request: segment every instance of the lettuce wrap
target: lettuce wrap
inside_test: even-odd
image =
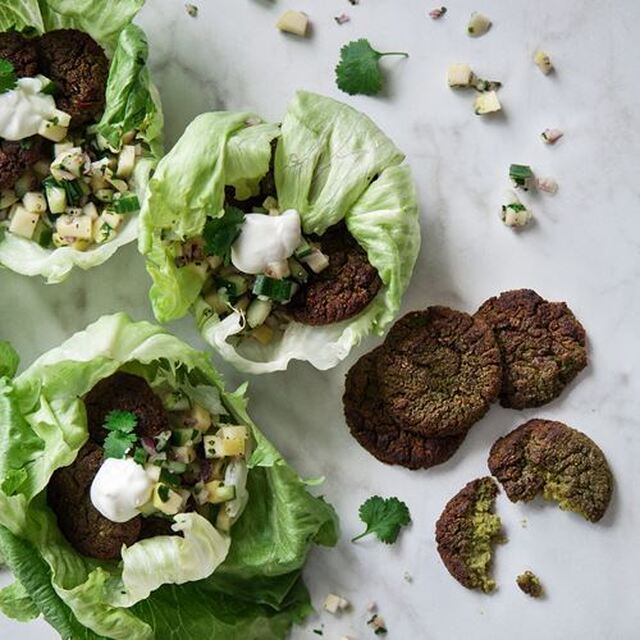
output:
[[[104,317],[38,359],[25,372],[11,379],[16,363],[12,350],[0,347],[0,502],[0,553],[15,576],[15,583],[0,592],[0,611],[21,621],[41,615],[64,637],[77,639],[166,640],[201,637],[264,640],[284,638],[293,623],[300,622],[311,610],[309,597],[301,578],[301,570],[312,544],[335,545],[338,534],[337,518],[330,505],[308,493],[305,484],[255,426],[246,412],[245,385],[233,393],[225,391],[222,380],[205,354],[196,351],[158,327],[145,322],[133,323],[124,313]],[[66,541],[46,500],[47,486],[55,470],[71,464],[88,437],[86,412],[81,398],[98,382],[122,369],[145,378],[152,389],[172,388],[249,428],[253,445],[237,500],[227,504],[234,524],[225,533],[196,512],[177,515],[173,527],[183,535],[147,538],[123,549],[121,561],[100,561],[81,555]]]
[[[137,131],[137,140],[144,145],[143,155],[136,164],[134,173],[130,180],[132,189],[141,202],[151,173],[162,154],[161,136],[163,120],[158,92],[151,82],[147,66],[148,46],[143,31],[131,22],[145,0],[116,0],[112,2],[98,2],[92,0],[4,0],[0,3],[0,31],[17,30],[29,35],[41,34],[56,29],[73,28],[86,32],[98,42],[109,56],[110,66],[106,90],[106,105],[101,119],[95,128],[113,149],[121,148],[123,135],[133,130]],[[58,283],[67,278],[74,266],[85,270],[104,263],[122,246],[135,240],[137,236],[138,214],[130,214],[112,239],[83,251],[71,246],[48,247],[26,238],[0,230],[0,264],[16,272],[29,276],[40,275],[49,283]]]
[[[151,181],[141,213],[139,249],[147,257],[147,269],[152,279],[150,298],[156,318],[163,323],[183,316],[190,310],[205,340],[238,369],[255,374],[285,369],[292,359],[304,360],[323,370],[335,366],[367,333],[381,334],[397,312],[411,276],[420,246],[420,231],[414,185],[403,155],[369,118],[336,100],[306,92],[298,92],[288,107],[281,125],[264,123],[256,114],[220,112],[197,116],[168,155],[163,158]],[[223,318],[201,295],[207,276],[197,265],[180,263],[183,242],[203,234],[206,225],[225,216],[225,192],[232,188],[236,199],[245,200],[255,195],[262,180],[270,170],[271,160],[279,209],[298,211],[303,233],[321,237],[329,228],[343,222],[379,275],[383,286],[365,309],[347,320],[318,327],[291,321],[277,339],[267,344],[252,339],[237,341],[237,335],[246,323],[242,308]],[[277,147],[272,161],[272,146]]]

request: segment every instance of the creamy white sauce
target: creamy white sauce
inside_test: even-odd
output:
[[[291,256],[302,241],[300,217],[297,211],[290,209],[277,216],[255,213],[246,215],[239,237],[232,246],[231,261],[238,270],[248,274],[256,274],[263,273],[270,264],[281,261]]]
[[[153,481],[147,474],[144,468],[129,458],[124,459],[106,458],[95,477],[91,486],[90,495],[94,507],[106,518],[113,522],[120,523],[127,522],[140,514],[139,509],[150,500],[153,486]]]
[[[39,78],[20,78],[15,89],[0,94],[0,137],[7,140],[16,141],[24,139],[37,134],[40,127],[43,122],[52,118],[56,109],[55,101],[52,96],[39,93],[44,85]]]

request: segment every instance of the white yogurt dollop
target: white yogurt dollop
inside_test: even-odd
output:
[[[22,78],[17,81],[17,86],[13,89],[4,93],[0,94],[0,138],[12,141],[18,141],[37,134],[40,127],[43,122],[52,118],[56,109],[54,98],[50,95],[39,93],[44,85],[39,78]]]
[[[139,508],[149,501],[152,493],[153,483],[143,467],[135,462],[130,458],[123,459],[107,458],[103,463],[92,483],[90,493],[91,500],[95,508],[106,518],[113,522],[120,523],[126,522],[139,515]]]
[[[255,213],[246,215],[239,237],[232,246],[231,261],[238,270],[248,274],[262,274],[269,265],[283,260],[291,256],[302,241],[300,216],[296,210],[290,209],[277,216]]]

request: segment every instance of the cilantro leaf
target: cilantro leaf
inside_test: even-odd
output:
[[[130,411],[114,410],[106,415],[104,424],[104,428],[110,431],[116,431],[124,433],[132,433],[137,425],[138,419],[136,415]]]
[[[110,432],[105,439],[104,448],[104,454],[106,458],[124,458],[134,445],[137,439],[135,431],[138,421],[137,415],[129,411],[113,410],[106,415],[104,423],[104,428]]]
[[[385,499],[379,496],[374,496],[364,501],[359,510],[360,519],[368,526],[365,531],[351,540],[353,542],[373,532],[383,543],[390,544],[395,542],[399,534],[401,527],[408,525],[411,521],[409,509],[405,503],[394,497]]]
[[[104,454],[105,458],[114,458],[123,459],[135,443],[137,438],[136,434],[132,433],[124,433],[120,431],[112,431],[107,436],[104,443]]]
[[[338,88],[350,95],[362,94],[372,96],[377,94],[382,90],[384,79],[378,63],[383,56],[397,55],[408,57],[408,53],[400,52],[389,52],[381,53],[372,48],[368,40],[363,38],[350,42],[342,47],[340,60],[335,70],[336,74],[336,81]]]
[[[237,207],[227,206],[222,217],[208,219],[204,226],[203,235],[205,243],[205,252],[209,255],[219,256],[227,259],[229,255],[232,245],[240,233],[240,227],[244,221],[245,213]]]
[[[14,66],[8,59],[0,58],[0,93],[4,93],[15,88],[17,84],[17,77]]]

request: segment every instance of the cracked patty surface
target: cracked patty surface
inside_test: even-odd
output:
[[[377,362],[378,377],[387,412],[398,424],[429,437],[442,437],[464,433],[485,414],[499,393],[501,381],[500,354],[492,332],[483,322],[464,313],[440,306],[433,306],[424,311],[411,312],[396,322],[386,338],[384,349]]]
[[[141,437],[154,437],[169,428],[168,417],[160,399],[155,394],[144,378],[123,372],[116,373],[98,382],[89,392],[85,398],[85,404],[89,432],[91,439],[99,444],[103,443],[108,433],[103,427],[107,414],[114,410],[128,411],[136,415],[138,422],[136,428],[137,435]]]
[[[51,146],[49,142],[40,136],[34,136],[17,142],[0,139],[0,189],[7,189],[12,188],[18,179],[29,169],[40,160],[47,157]]]
[[[140,535],[143,517],[139,516],[125,523],[115,523],[102,516],[92,504],[90,496],[91,485],[103,461],[103,454],[101,448],[90,441],[80,451],[75,461],[69,466],[56,470],[49,483],[47,493],[48,504],[56,514],[59,527],[65,537],[75,549],[85,556],[106,560],[120,558],[122,544],[129,546],[136,542]]]
[[[375,297],[383,284],[376,269],[369,263],[366,253],[351,235],[343,223],[330,228],[321,238],[312,238],[321,243],[321,250],[329,257],[329,266],[318,274],[311,274],[308,281],[293,298],[287,309],[295,320],[304,324],[317,326],[335,323],[351,318],[361,312]]]
[[[489,592],[495,588],[495,582],[490,578],[491,560],[493,545],[502,540],[501,525],[499,517],[494,513],[495,499],[498,493],[498,487],[491,477],[483,477],[470,482],[448,502],[436,524],[436,540],[438,552],[449,573],[464,587]]]
[[[38,72],[37,38],[28,38],[16,31],[0,32],[0,58],[8,60],[13,64],[17,78],[36,76]]]
[[[505,292],[484,302],[475,315],[487,323],[494,331],[501,352],[503,363],[503,382],[500,401],[503,406],[518,409],[541,406],[557,397],[568,383],[587,365],[586,338],[584,328],[564,302],[548,302],[532,290],[523,289]]]
[[[410,469],[428,468],[442,463],[451,458],[462,443],[466,434],[442,438],[430,438],[409,431],[399,426],[386,414],[384,404],[379,391],[377,376],[377,358],[382,353],[383,347],[378,348],[360,358],[347,373],[343,402],[345,417],[351,433],[361,446],[383,463],[401,465]]]
[[[109,69],[109,62],[102,48],[86,33],[73,29],[61,29],[47,32],[38,39],[39,64],[40,72],[56,83],[59,92],[55,97],[57,107],[70,115],[72,119],[71,126],[76,127],[99,120],[104,110],[106,86]]]
[[[560,422],[535,419],[527,422],[500,439],[491,448],[488,464],[491,472],[502,485],[511,502],[531,500],[540,493],[547,499],[557,501],[562,509],[576,512],[594,523],[602,518],[610,501],[613,485],[612,474],[603,452],[588,436]]]

